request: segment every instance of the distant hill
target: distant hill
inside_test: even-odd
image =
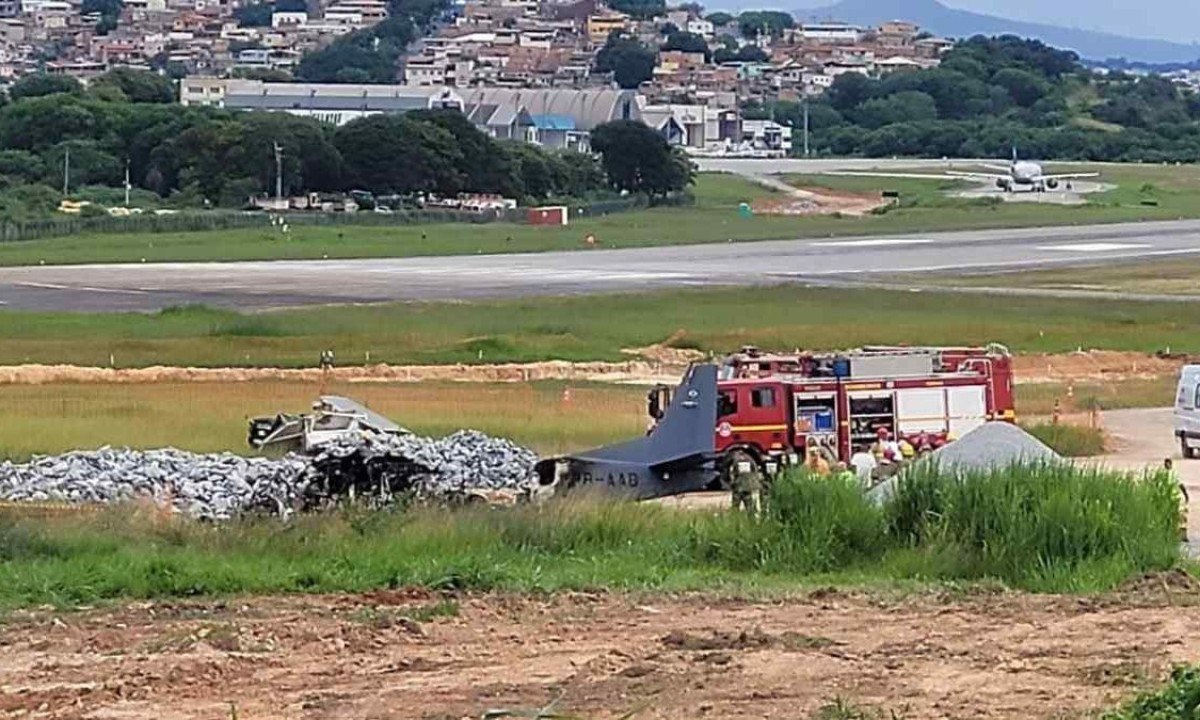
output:
[[[1131,38],[1108,33],[1013,20],[950,8],[935,0],[843,0],[835,5],[795,11],[796,18],[806,21],[836,19],[863,25],[874,25],[884,21],[900,19],[916,22],[923,28],[941,36],[960,38],[978,34],[990,35],[1011,34],[1038,39],[1052,46],[1076,51],[1083,58],[1096,61],[1117,58],[1147,63],[1185,63],[1200,59],[1200,45],[1189,45],[1162,40]]]

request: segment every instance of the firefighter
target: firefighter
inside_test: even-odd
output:
[[[876,432],[877,438],[876,442],[872,447],[872,452],[880,464],[899,463],[902,459],[902,454],[899,445],[891,439],[891,434],[890,430],[884,427],[879,427]]]
[[[737,451],[730,454],[727,470],[730,480],[732,507],[734,511],[743,510],[752,517],[757,516],[761,509],[762,480],[755,461],[744,452]]]
[[[849,469],[849,466],[844,462],[839,461],[834,465],[833,472],[834,478],[845,483],[856,481],[858,477],[856,472]]]
[[[831,472],[829,463],[822,455],[819,447],[813,446],[809,448],[808,455],[805,467],[809,473],[822,476],[828,476]]]

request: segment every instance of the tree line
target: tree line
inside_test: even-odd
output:
[[[1109,161],[1200,161],[1200,95],[1159,76],[1138,77],[1117,72],[1101,76],[1082,66],[1076,53],[1052,48],[1038,41],[1007,36],[990,38],[975,37],[959,43],[944,56],[938,68],[896,72],[877,79],[850,72],[838,77],[822,97],[809,104],[810,146],[817,154],[836,155],[959,157],[1007,157],[1015,145],[1025,156],[1049,159]],[[746,117],[769,117],[802,128],[802,107],[797,101],[747,105]]]
[[[68,187],[123,187],[126,171],[134,188],[183,205],[241,207],[250,196],[274,190],[276,142],[282,149],[282,185],[285,193],[364,190],[379,194],[431,193],[450,197],[461,192],[497,193],[531,203],[554,197],[586,198],[621,191],[660,195],[683,189],[691,180],[691,167],[654,131],[639,123],[617,122],[595,129],[598,154],[547,150],[523,142],[497,140],[478,130],[462,113],[452,110],[425,110],[360,118],[340,127],[285,113],[249,112],[177,105],[170,80],[150,72],[122,69],[98,78],[85,89],[70,78],[34,74],[13,83],[0,112],[0,186],[4,191],[0,215],[16,220],[48,212],[58,203],[66,169]]]

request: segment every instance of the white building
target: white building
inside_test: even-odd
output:
[[[787,157],[792,151],[792,128],[770,120],[742,120],[742,128],[741,145],[757,154],[761,153],[770,156]]]
[[[307,23],[308,19],[307,13],[302,11],[274,11],[271,17],[271,27],[274,29],[294,29],[302,27]]]
[[[711,39],[715,33],[714,25],[710,21],[698,18],[689,20],[686,25],[686,31],[693,34],[699,35],[707,39]]]
[[[852,44],[858,42],[862,35],[863,31],[860,27],[844,23],[807,23],[801,25],[796,35],[805,40],[812,42],[834,44],[848,43]]]

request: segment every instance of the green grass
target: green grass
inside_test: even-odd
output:
[[[1102,455],[1105,451],[1104,433],[1100,429],[1083,426],[1047,423],[1046,422],[1025,426],[1025,429],[1063,457],[1091,457]]]
[[[1035,289],[1164,295],[1193,296],[1200,294],[1200,262],[1194,257],[1176,257],[1166,260],[1121,263],[1096,267],[1061,268],[1046,270],[1024,271],[1018,276],[1006,273],[990,273],[934,278],[934,284],[946,286],[993,287],[1011,286],[1017,276],[1022,287]]]
[[[1181,665],[1174,668],[1167,682],[1161,687],[1141,694],[1118,709],[1104,714],[1101,720],[1192,720],[1200,714],[1200,667]]]
[[[737,204],[770,194],[768,190],[731,175],[702,175],[694,188],[696,205],[688,207],[663,207],[596,217],[573,217],[569,226],[541,227],[509,223],[466,224],[462,223],[386,226],[294,226],[286,237],[263,221],[263,228],[164,233],[88,234],[0,244],[0,265],[60,264],[94,262],[225,261],[265,259],[301,259],[420,256],[586,249],[585,238],[593,234],[600,247],[626,247],[783,238],[804,234],[804,223],[788,217],[739,217]]]
[[[1066,414],[1086,412],[1093,408],[1108,410],[1135,408],[1164,407],[1173,404],[1176,388],[1177,374],[1149,378],[1128,378],[1104,381],[1053,382],[1022,384],[1017,387],[1018,411],[1022,417],[1046,417],[1053,413],[1055,401],[1059,401],[1061,411]],[[1068,399],[1068,390],[1073,394],[1073,399]]]
[[[1035,466],[964,478],[925,473],[901,484],[895,497],[880,507],[864,497],[856,483],[795,475],[778,482],[761,520],[738,513],[702,513],[651,505],[565,498],[542,505],[503,509],[423,509],[373,513],[348,510],[338,514],[301,517],[289,523],[265,520],[216,525],[150,518],[123,509],[81,519],[15,522],[0,527],[0,609],[49,603],[68,606],[128,598],[155,598],[264,593],[360,591],[416,585],[443,590],[682,589],[775,590],[815,583],[885,583],[996,580],[1029,590],[1083,592],[1107,589],[1129,576],[1177,564],[1175,488],[1164,474],[1140,479],[1127,474]]]
[[[620,348],[641,347],[676,335],[675,343],[723,354],[748,343],[770,348],[833,348],[875,343],[954,345],[999,341],[1018,351],[1069,351],[1081,348],[1152,351],[1168,346],[1177,351],[1200,351],[1200,318],[1189,306],[1168,302],[1069,300],[1050,298],[959,295],[871,290],[836,290],[782,286],[769,288],[696,290],[585,297],[541,298],[463,303],[425,303],[302,309],[255,314],[199,308],[174,309],[152,314],[87,314],[0,312],[0,364],[61,363],[108,366],[111,357],[118,367],[157,365],[248,366],[313,366],[322,348],[334,348],[340,364],[376,363],[467,363],[546,360],[626,360]]]
[[[695,207],[666,207],[594,218],[573,219],[569,227],[532,227],[516,223],[391,226],[295,227],[286,239],[270,228],[208,231],[149,234],[91,234],[0,244],[0,265],[13,265],[112,262],[392,257],[584,249],[583,238],[594,234],[602,247],[626,247],[752,240],[1068,224],[1120,222],[1200,216],[1200,202],[1195,191],[1200,185],[1200,170],[1193,166],[1102,166],[1106,181],[1120,183],[1118,190],[1090,197],[1088,205],[1077,207],[946,198],[942,191],[956,185],[945,181],[900,180],[815,176],[799,176],[798,182],[835,189],[871,192],[897,188],[902,194],[901,207],[859,218],[832,216],[788,217],[760,215],[740,218],[736,206],[770,194],[768,190],[733,175],[700,174],[694,189]],[[1149,198],[1159,203],[1154,208],[1141,203]]]

